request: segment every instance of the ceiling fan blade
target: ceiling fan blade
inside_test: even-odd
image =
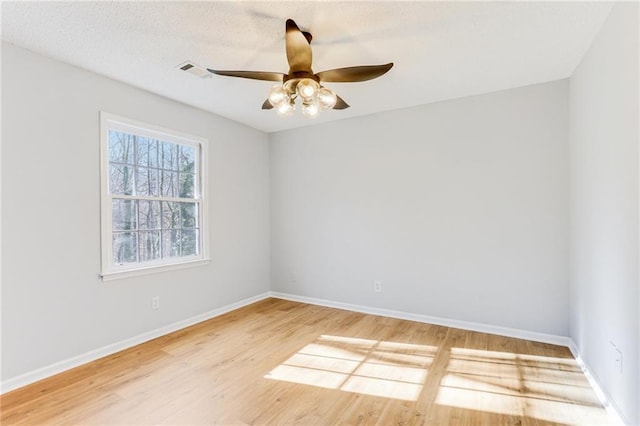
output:
[[[340,110],[345,109],[350,107],[350,105],[345,102],[341,97],[336,95],[337,97],[337,101],[333,109]]]
[[[268,110],[273,108],[273,106],[270,102],[269,99],[266,99],[262,105],[261,109],[262,108],[264,110]]]
[[[312,54],[310,43],[304,33],[303,33],[292,19],[288,19],[286,22],[286,26],[285,41],[287,57],[290,69],[289,74],[302,71],[311,72]],[[311,38],[309,33],[309,39]]]
[[[392,67],[394,63],[389,63],[382,65],[374,65],[350,67],[328,70],[317,73],[316,76],[323,82],[358,82],[370,80],[378,77],[389,71]]]
[[[211,73],[218,75],[234,77],[238,77],[250,79],[283,82],[284,73],[269,72],[255,71],[224,71],[220,70],[206,69]]]

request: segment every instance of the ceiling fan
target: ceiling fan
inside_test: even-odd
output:
[[[253,71],[231,71],[207,69],[211,73],[218,75],[279,82],[280,84],[271,88],[268,98],[262,105],[262,109],[266,110],[275,108],[278,113],[285,116],[292,114],[295,108],[297,99],[301,100],[303,115],[315,118],[321,109],[345,109],[350,106],[332,91],[321,84],[325,82],[360,82],[376,78],[384,74],[392,68],[393,64],[357,66],[327,70],[316,73],[312,72],[312,52],[310,44],[313,36],[307,32],[301,31],[292,19],[287,19],[286,24],[285,41],[286,53],[289,66],[288,73]]]

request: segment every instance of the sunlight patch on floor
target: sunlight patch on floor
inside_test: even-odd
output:
[[[326,335],[322,335],[312,343],[308,344],[284,362],[267,374],[265,378],[382,397],[414,401],[418,399],[427,375],[427,367],[431,364],[437,348],[431,346]]]
[[[609,420],[575,361],[570,358],[561,358],[461,348],[451,348],[450,358],[436,398],[436,404],[480,411],[492,412],[506,415],[523,416],[564,424],[608,424]]]

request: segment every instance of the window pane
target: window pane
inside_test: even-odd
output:
[[[167,170],[178,171],[178,145],[172,143],[164,142],[159,142],[161,148],[160,152],[161,160],[161,167]]]
[[[159,230],[161,226],[160,225],[160,201],[153,201],[139,200],[139,229]]]
[[[191,230],[182,230],[182,256],[197,255],[199,246],[198,241],[198,229],[193,229]]]
[[[143,166],[154,167],[158,167],[158,146],[156,140],[138,136],[137,139],[137,164]]]
[[[181,211],[182,222],[181,226],[184,228],[193,228],[198,226],[197,219],[197,207],[196,203],[180,203]]]
[[[182,145],[180,147],[179,170],[182,172],[195,173],[195,148],[190,146]]]
[[[194,198],[194,189],[195,175],[190,173],[179,173],[179,197],[184,198]]]
[[[160,259],[160,231],[141,231],[139,234],[139,261],[148,261],[153,260]]]
[[[175,257],[180,256],[181,231],[176,229],[177,230],[168,230],[162,231],[162,257]]]
[[[134,146],[133,135],[128,134],[111,130],[109,132],[109,162],[117,162],[133,164],[134,160],[133,149]]]
[[[158,196],[158,171],[159,170],[145,167],[138,167],[136,170],[136,191],[137,195],[152,196]]]
[[[109,191],[111,194],[126,195],[132,195],[133,191],[133,181],[134,179],[132,166],[116,164],[111,164],[110,169],[110,180]]]
[[[112,212],[113,230],[119,231],[124,230],[133,230],[137,229],[136,200],[128,200],[114,199],[112,202]]]
[[[161,191],[161,195],[165,197],[177,197],[178,193],[177,189],[178,185],[178,173],[169,171],[161,171],[160,174],[161,183],[160,181]]]
[[[179,203],[175,202],[162,202],[162,220],[161,224],[163,229],[179,228],[181,224],[180,219],[180,208]]]
[[[114,264],[118,264],[133,263],[137,262],[137,232],[117,232],[113,234],[113,260]]]

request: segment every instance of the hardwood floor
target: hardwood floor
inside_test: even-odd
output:
[[[61,425],[199,424],[216,425],[272,424],[487,425],[523,425],[608,424],[609,418],[567,348],[551,345],[274,299],[268,299],[93,362],[1,396],[0,424]]]

